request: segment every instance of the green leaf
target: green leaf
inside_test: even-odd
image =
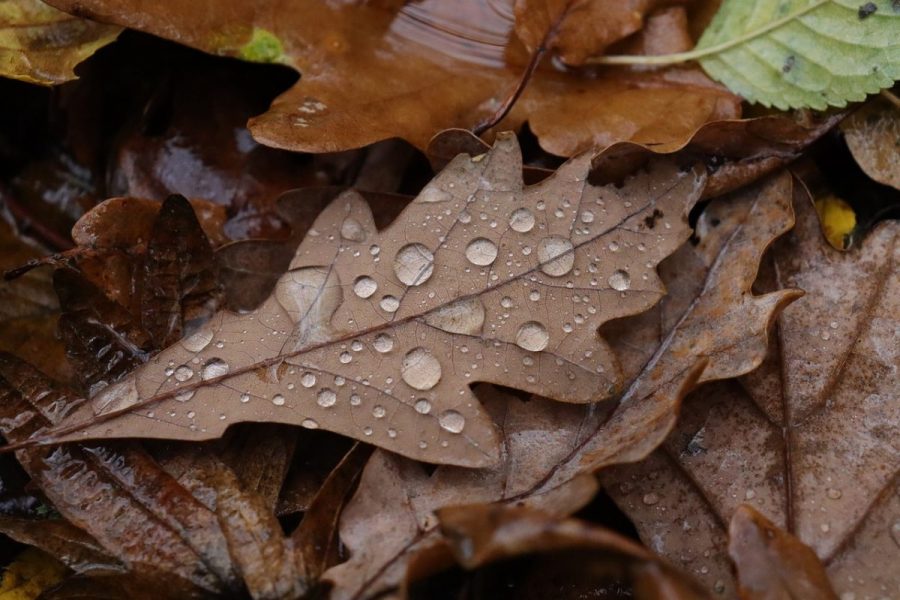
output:
[[[822,110],[829,106],[845,106],[847,102],[863,100],[867,95],[892,86],[894,81],[900,78],[900,2],[893,0],[866,2],[858,0],[725,0],[694,49],[688,52],[656,56],[603,56],[586,61],[592,64],[623,65],[669,65],[697,60],[709,75],[749,101],[785,110],[791,108],[812,108]]]
[[[900,6],[891,0],[864,3],[857,0],[726,0],[699,41],[696,50],[706,55],[698,60],[708,74],[748,100],[783,109],[809,107],[822,110],[828,105],[843,106],[849,101],[863,100],[866,95],[891,86],[900,76]]]

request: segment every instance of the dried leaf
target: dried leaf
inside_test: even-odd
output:
[[[776,286],[797,285],[808,293],[778,319],[778,336],[763,367],[737,384],[732,382],[702,389],[688,400],[680,423],[660,451],[640,465],[619,468],[606,479],[609,494],[633,519],[641,535],[655,550],[694,573],[717,591],[727,591],[733,585],[725,550],[725,528],[740,502],[747,502],[817,552],[838,594],[878,597],[898,586],[897,574],[883,566],[900,552],[896,539],[898,447],[897,379],[898,283],[897,277],[898,227],[894,222],[880,224],[859,248],[841,254],[823,243],[808,194],[801,186],[795,187],[798,225],[793,233],[775,247],[768,277]],[[701,219],[700,231],[726,230],[745,217],[723,208]]]
[[[897,147],[900,143],[900,107],[883,96],[872,100],[854,112],[841,125],[847,144],[857,162],[867,175],[876,181],[900,189],[900,152]]]
[[[321,214],[270,298],[258,309],[244,315],[220,313],[195,333],[156,356],[127,379],[104,390],[46,440],[133,436],[200,440],[219,436],[228,424],[244,421],[285,422],[338,432],[425,461],[474,466],[496,463],[498,456],[497,430],[467,387],[474,380],[512,386],[567,402],[588,403],[613,395],[621,385],[616,362],[595,330],[603,321],[645,310],[663,294],[653,267],[689,235],[685,214],[702,190],[703,177],[662,162],[616,186],[594,187],[586,181],[589,157],[575,158],[541,184],[522,189],[520,154],[514,137],[503,136],[489,154],[472,159],[462,155],[434,180],[387,230],[376,232],[369,209],[356,194],[344,194]]]
[[[738,591],[740,598],[748,600],[763,600],[779,598],[791,598],[799,600],[837,599],[822,565],[815,553],[794,537],[775,526],[749,505],[741,505],[735,512],[729,528],[729,553],[736,566],[739,583]]]
[[[386,6],[358,3],[337,5],[310,0],[295,3],[288,15],[278,2],[230,3],[228,10],[198,10],[196,4],[176,1],[147,3],[100,0],[52,0],[53,5],[68,11],[76,9],[101,21],[114,22],[149,32],[213,53],[291,65],[302,73],[301,81],[275,101],[267,113],[250,121],[253,137],[270,146],[310,152],[327,152],[360,147],[384,139],[400,137],[423,149],[437,131],[452,127],[473,128],[496,116],[513,96],[529,60],[513,33],[513,0],[498,3],[482,0],[449,3],[433,0]],[[568,156],[590,148],[624,140],[663,143],[683,140],[706,121],[739,116],[737,99],[714,84],[696,68],[642,73],[616,72],[614,77],[594,78],[547,67],[538,70],[501,128],[514,129],[527,120],[547,151]],[[546,27],[563,16],[557,11],[539,27]],[[545,36],[529,27],[528,39]]]
[[[417,464],[376,451],[365,471],[357,493],[342,516],[341,537],[350,552],[350,560],[328,571],[326,578],[335,584],[334,598],[371,597],[400,585],[411,554],[440,545],[434,513],[438,508],[475,502],[497,502],[525,504],[562,515],[572,514],[594,494],[595,482],[587,473],[611,464],[640,460],[662,442],[673,426],[680,401],[697,379],[705,362],[704,380],[730,377],[754,369],[765,356],[767,327],[784,305],[798,296],[796,290],[758,296],[749,293],[761,255],[772,240],[791,226],[790,177],[784,174],[721,204],[739,206],[743,219],[725,235],[710,236],[699,251],[687,245],[662,264],[662,274],[670,288],[661,306],[631,320],[615,322],[619,349],[632,382],[616,405],[580,407],[535,398],[526,403],[496,392],[485,398],[485,405],[504,435],[503,462],[495,469],[474,471],[443,465],[429,476]]]
[[[700,586],[637,544],[613,532],[574,519],[558,520],[535,510],[491,505],[474,505],[440,510],[438,514],[443,532],[456,562],[466,569],[478,571],[479,585],[485,597],[544,598],[564,598],[605,597],[617,592],[617,597],[632,597],[639,600],[681,600],[709,598]],[[434,556],[420,555],[413,559],[413,578],[421,578],[421,571],[434,570]],[[424,592],[429,588],[420,581],[410,584],[412,598],[434,597]],[[512,590],[508,578],[497,577],[505,570],[518,573]]]
[[[64,577],[65,567],[52,556],[35,549],[26,549],[12,563],[5,568],[0,586],[0,600],[35,600],[43,590],[54,585]]]
[[[121,571],[123,567],[120,562],[110,555],[86,532],[61,519],[39,520],[0,516],[0,532],[19,542],[36,547],[77,572],[96,571]]]
[[[5,0],[0,6],[0,76],[46,85],[58,84],[75,78],[74,68],[98,49],[114,41],[121,31],[119,27],[97,23],[68,15],[37,0]]]

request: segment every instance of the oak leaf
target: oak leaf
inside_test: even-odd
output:
[[[867,175],[876,181],[900,189],[900,154],[897,150],[897,141],[900,137],[900,109],[893,94],[888,93],[888,98],[875,98],[861,107],[846,119],[841,126],[848,146],[857,162]]]
[[[796,284],[808,294],[780,316],[769,357],[758,371],[739,380],[704,388],[688,399],[679,425],[659,451],[638,465],[617,468],[603,477],[609,493],[634,522],[650,546],[702,579],[716,591],[727,593],[734,586],[725,550],[725,528],[740,503],[746,502],[815,551],[824,564],[837,593],[877,598],[898,588],[897,573],[882,567],[900,555],[897,532],[898,425],[898,317],[900,313],[897,271],[900,230],[895,222],[884,222],[873,230],[859,248],[846,252],[835,251],[823,242],[808,194],[798,185],[795,202],[798,219],[796,231],[775,246],[765,281],[772,287]],[[700,220],[699,228],[713,232],[743,217],[724,209]]]
[[[267,113],[250,121],[252,135],[264,144],[298,151],[327,152],[360,147],[384,139],[400,136],[422,149],[436,132],[449,127],[474,128],[501,116],[510,102],[514,108],[500,128],[516,129],[527,120],[547,151],[567,157],[590,148],[629,139],[658,144],[683,139],[707,121],[739,116],[739,102],[694,67],[642,73],[616,72],[614,77],[591,77],[543,66],[530,76],[542,56],[534,51],[530,57],[514,34],[513,1],[468,0],[450,3],[433,0],[386,6],[372,3],[324,3],[317,0],[296,0],[288,11],[277,1],[216,3],[204,9],[192,2],[110,2],[106,0],[52,0],[53,6],[101,21],[137,28],[212,53],[289,65],[301,71],[301,81],[273,102]],[[568,3],[554,2],[540,30],[545,34],[565,20]],[[513,102],[523,82],[527,84],[519,102]],[[603,7],[615,7],[619,2],[593,2]],[[529,41],[541,34],[529,28]]]
[[[726,235],[713,236],[699,249],[686,244],[661,265],[661,273],[670,290],[661,307],[642,314],[640,322],[606,327],[625,340],[619,346],[629,368],[631,384],[617,402],[584,406],[557,403],[536,397],[526,402],[489,388],[480,391],[486,407],[503,433],[502,463],[493,469],[473,471],[443,464],[430,475],[414,462],[377,450],[363,474],[358,491],[341,518],[341,538],[351,555],[348,561],[326,572],[326,579],[335,584],[334,598],[369,598],[400,586],[411,556],[442,544],[434,512],[443,507],[480,502],[523,504],[561,516],[571,514],[591,499],[597,489],[592,471],[612,464],[640,460],[662,442],[674,425],[680,400],[700,376],[708,380],[749,372],[765,356],[767,327],[783,305],[797,296],[796,290],[756,296],[749,291],[764,249],[791,225],[790,176],[783,175],[721,202],[740,205],[743,220]],[[644,351],[634,353],[632,344]]]
[[[284,422],[334,431],[425,461],[474,466],[496,463],[499,449],[496,428],[468,388],[473,381],[489,381],[575,403],[588,403],[612,396],[621,386],[616,360],[595,330],[605,321],[645,310],[665,293],[653,267],[679,246],[690,234],[685,215],[703,189],[704,176],[660,161],[622,184],[597,187],[588,182],[589,155],[574,158],[541,184],[523,188],[520,151],[514,137],[502,135],[491,152],[477,157],[462,155],[436,177],[386,230],[377,231],[366,203],[355,193],[343,194],[320,215],[267,302],[248,314],[221,312],[188,337],[160,353],[127,378],[99,392],[60,429],[38,439],[42,442],[130,436],[198,440],[218,437],[229,424],[244,421]]]

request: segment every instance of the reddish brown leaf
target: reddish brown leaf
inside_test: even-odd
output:
[[[0,516],[0,532],[19,542],[36,547],[49,554],[76,572],[96,571],[101,572],[113,572],[123,570],[123,565],[107,552],[86,532],[61,519],[45,520],[26,519]]]

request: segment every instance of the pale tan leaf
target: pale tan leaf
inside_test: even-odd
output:
[[[876,97],[861,107],[841,124],[847,144],[857,162],[867,175],[876,181],[900,189],[900,106],[883,97]]]

